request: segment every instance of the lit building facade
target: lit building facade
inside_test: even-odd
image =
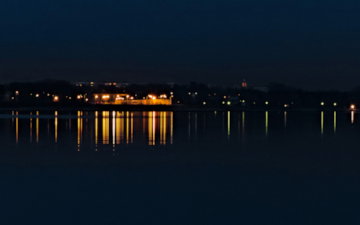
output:
[[[132,96],[128,94],[122,93],[96,93],[94,94],[93,95],[93,99],[92,103],[94,104],[111,105],[172,105],[172,100],[170,96],[170,98],[165,94],[160,95],[158,96],[149,94],[148,96],[143,98],[144,99],[137,99]]]

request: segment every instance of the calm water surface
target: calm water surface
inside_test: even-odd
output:
[[[256,140],[266,142],[275,139],[281,139],[285,142],[290,138],[298,137],[306,139],[311,135],[317,143],[327,138],[342,138],[346,135],[353,134],[356,130],[356,113],[332,112],[283,112],[279,111],[273,112],[184,112],[159,112],[153,111],[147,112],[89,111],[62,112],[58,111],[44,112],[36,111],[30,112],[12,111],[0,113],[0,124],[2,143],[17,150],[26,150],[46,148],[51,152],[51,149],[59,151],[84,151],[88,152],[107,151],[111,150],[116,152],[131,148],[146,150],[159,148],[164,150],[168,147],[192,144],[228,144],[241,150],[241,144]]]
[[[203,224],[359,224],[360,157],[359,150],[360,124],[357,113],[329,111],[295,112],[272,111],[254,112],[180,112],[78,111],[70,112],[54,111],[5,111],[0,113],[0,140],[1,210],[5,224]]]

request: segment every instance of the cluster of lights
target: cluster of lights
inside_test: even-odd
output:
[[[109,100],[110,99],[110,95],[103,95],[102,98],[102,100]]]
[[[338,103],[337,102],[334,102],[333,101],[332,106],[337,107],[338,105]],[[321,101],[323,102],[320,102],[320,104],[321,106],[325,106],[325,102]]]
[[[197,96],[198,94],[198,92],[194,92],[193,94]],[[192,94],[192,92],[188,92],[188,95],[191,96]]]
[[[154,95],[150,94],[146,97],[148,97],[148,99],[155,100],[158,98]]]
[[[58,102],[60,101],[60,97],[57,95],[49,93],[43,92],[41,93],[43,94],[39,93],[29,93],[29,95],[34,97],[35,98],[40,98],[42,94],[45,96],[49,97],[51,98],[53,102]],[[79,100],[84,98],[85,102],[88,102],[89,100],[90,99],[86,98],[86,94],[84,95],[80,94],[75,97]],[[14,96],[11,96],[11,100],[15,100],[15,96],[20,96],[20,92],[21,91],[17,90],[14,92]],[[65,96],[65,99],[71,100],[73,98],[70,96]],[[98,98],[98,96],[95,96],[95,98]]]
[[[117,86],[117,83],[115,82],[109,82],[105,83],[105,86]]]
[[[160,99],[167,99],[168,97],[172,98],[174,97],[174,93],[175,92],[171,91],[169,96],[165,94],[162,94],[158,96],[153,94],[150,94],[145,98],[153,100]],[[111,95],[109,94],[97,95],[98,94],[94,95],[95,100],[99,100],[100,99],[104,101],[109,101],[111,97]],[[42,93],[50,98],[51,95],[53,103],[54,102],[59,102],[60,100],[59,96],[57,95],[52,94],[44,92]],[[126,96],[116,95],[115,100],[123,100],[128,99],[133,100],[134,98],[133,96],[127,95]],[[76,97],[77,101],[78,100],[84,99],[87,103],[89,100],[86,96],[87,95],[80,94],[76,95]],[[230,101],[225,101],[230,97],[225,95],[223,98],[222,104],[230,106],[233,103]],[[20,95],[20,91],[19,90],[15,90],[14,92],[14,96],[11,97],[12,100],[15,100],[15,96],[19,96]],[[351,104],[349,107],[349,110],[353,111],[357,110],[355,104]],[[39,93],[30,93],[30,96],[34,96],[36,98],[40,98],[41,94]],[[198,95],[198,92],[188,92],[188,95]],[[337,108],[338,104],[338,103],[333,101],[332,106]],[[286,103],[282,106],[285,108],[289,108],[290,104]],[[324,101],[320,101],[320,106],[324,106],[326,105]],[[207,101],[202,101],[202,105],[207,105]],[[244,103],[246,102],[243,98],[242,100],[241,98],[240,103]],[[269,105],[269,101],[265,101],[264,103],[265,105]],[[67,96],[65,98],[71,100],[71,97]],[[111,83],[111,85],[118,85],[115,83]],[[94,85],[94,82],[91,82],[90,85]],[[255,105],[256,103],[254,100],[253,104]],[[214,96],[216,96],[216,93],[213,93]],[[236,95],[240,96],[240,93]],[[180,104],[179,100],[177,103]]]
[[[116,95],[115,101],[116,100],[124,100],[125,98],[119,95]]]

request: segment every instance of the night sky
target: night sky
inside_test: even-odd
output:
[[[177,82],[186,83],[190,81],[227,85],[238,83],[245,77],[250,84],[263,85],[273,81],[305,88],[338,89],[350,89],[360,84],[360,2],[356,0],[333,1],[329,0],[217,0],[63,0],[0,0],[0,74],[1,82],[18,81],[27,81],[48,78],[74,80],[113,80],[133,82]]]

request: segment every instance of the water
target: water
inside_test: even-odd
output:
[[[0,139],[1,143],[0,160],[1,211],[4,224],[19,224],[30,223],[43,224],[359,224],[358,212],[360,196],[360,157],[358,145],[360,126],[355,112],[290,112],[278,111],[249,112],[154,112],[76,111],[72,112],[52,111],[12,111],[0,113]]]
[[[348,132],[352,133],[356,126],[355,122],[356,116],[355,112],[348,113],[340,112],[286,112],[281,111],[271,112],[215,112],[158,112],[152,111],[148,112],[90,111],[61,112],[57,111],[49,112],[32,111],[32,112],[14,111],[0,114],[0,126],[3,138],[2,143],[18,150],[22,150],[25,145],[27,149],[38,149],[50,146],[58,151],[79,151],[93,152],[111,150],[115,152],[131,148],[146,149],[163,148],[180,145],[206,143],[240,145],[256,139],[266,142],[275,138],[289,139],[295,135],[299,137],[310,136],[319,137],[318,141],[328,137],[342,137]]]

